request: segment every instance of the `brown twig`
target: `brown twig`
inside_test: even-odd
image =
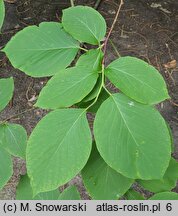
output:
[[[103,47],[103,51],[104,55],[102,63],[104,66],[105,62],[107,48],[107,45],[112,32],[114,28],[116,23],[121,10],[123,3],[124,5],[124,0],[120,0],[120,3],[115,17],[111,27],[107,36],[104,43]]]
[[[177,107],[178,107],[178,104],[171,100],[169,100],[171,104]]]

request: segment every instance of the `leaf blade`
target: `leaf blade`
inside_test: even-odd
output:
[[[139,180],[138,182],[141,186],[150,191],[156,193],[158,193],[172,190],[176,185],[178,177],[178,163],[172,158],[171,158],[168,169],[166,171],[162,179],[158,180],[147,180],[149,181]]]
[[[7,105],[11,99],[13,95],[14,87],[14,85],[13,78],[9,78],[5,79],[0,79],[0,111],[2,111]]]
[[[67,188],[60,194],[59,199],[60,200],[81,200],[80,194],[79,193],[76,187],[77,186],[72,185],[74,186],[71,186]]]
[[[76,66],[84,66],[91,67],[92,70],[97,71],[101,71],[102,67],[102,61],[101,63],[103,56],[103,51],[102,53],[100,49],[92,49],[85,53],[86,54],[81,55],[76,64]]]
[[[89,160],[86,165],[82,171],[82,177],[86,188],[89,193],[94,200],[118,200],[121,196],[125,194],[128,189],[130,188],[134,181],[134,180],[128,178],[123,176],[108,166],[98,153],[95,146],[93,146],[93,149]]]
[[[98,49],[92,49],[85,53],[86,54],[81,55],[76,64],[76,66],[84,66],[88,68],[89,67],[94,71],[98,71],[99,74],[102,69],[102,63],[103,53]],[[90,101],[96,97],[98,93],[99,89],[101,85],[102,79],[101,75],[100,73],[97,81],[94,87],[90,93],[82,100],[82,102],[86,102]]]
[[[5,125],[0,125],[0,146],[4,148],[10,154],[17,157],[22,157],[20,158],[25,159],[26,155],[26,151],[27,135],[26,131],[21,125],[15,124],[3,124]]]
[[[75,40],[63,30],[61,23],[49,22],[50,23],[44,22],[39,25],[39,27],[33,26],[27,27],[15,35],[6,46],[3,50],[6,54],[14,67],[19,69],[29,75],[33,77],[40,77],[51,76],[70,65],[77,53],[79,48],[79,43]],[[25,42],[28,41],[28,43]]]
[[[4,149],[0,147],[0,156],[1,160],[0,169],[0,189],[2,189],[4,187],[11,177],[13,173],[13,166],[11,157],[8,152],[4,150]]]
[[[150,198],[148,199],[151,200],[178,200],[178,194],[174,192],[161,192],[163,193],[158,193],[154,195]]]
[[[66,183],[79,173],[86,163],[90,154],[92,141],[91,134],[87,120],[85,111],[81,109],[62,109],[53,111],[43,118],[36,127],[33,132],[29,139],[27,147],[27,168],[29,176],[30,177],[34,193],[35,194],[42,192],[53,190]]]
[[[160,179],[164,174],[168,166],[171,155],[171,144],[170,135],[166,123],[160,114],[152,107],[138,103],[119,93],[113,95],[101,105],[97,113],[94,124],[94,133],[97,147],[101,155],[110,167],[111,167],[123,175],[133,179],[143,179],[147,180],[154,179]]]
[[[1,27],[2,27],[5,15],[5,10],[4,1],[2,0],[0,0],[0,33],[1,31]]]
[[[77,7],[73,7],[63,10],[62,23],[64,27],[65,30],[70,33],[73,37],[81,42],[84,42],[89,43],[94,45],[98,45],[101,40],[105,38],[104,37],[106,33],[106,24],[104,18],[97,11],[90,7],[84,6],[75,6]]]
[[[27,174],[23,176],[21,176],[20,181],[17,187],[16,194],[16,200],[58,200],[58,198],[60,194],[58,189],[56,189],[56,190],[43,193],[41,193],[33,197],[33,193],[32,188],[30,184],[30,180]]]
[[[95,84],[97,80],[98,75],[95,71],[91,71],[90,68],[82,67],[74,67],[65,70],[60,73],[55,75],[48,83],[43,89],[40,93],[37,103],[35,105],[42,108],[50,108],[52,109],[64,107],[68,107],[78,102],[79,102],[91,91]]]
[[[171,97],[169,97],[167,89],[166,84],[163,78],[156,69],[152,66],[141,60],[134,57],[121,57],[110,64],[105,71],[105,73],[109,80],[125,94],[131,98],[141,103],[146,104],[155,104],[160,102]]]
[[[126,194],[125,193],[125,197],[128,199],[126,200],[145,200],[145,199],[141,194],[136,191],[132,189],[128,190]]]

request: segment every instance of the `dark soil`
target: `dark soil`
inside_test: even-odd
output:
[[[175,0],[155,1],[157,0],[125,0],[125,4],[121,11],[120,16],[112,35],[111,40],[122,57],[128,55],[138,57],[148,62],[156,67],[166,80],[171,99],[159,104],[158,108],[172,129],[175,147],[174,157],[178,160],[178,72],[178,68],[166,69],[164,65],[173,60],[178,60],[178,2]],[[0,53],[0,78],[5,77],[13,76],[15,81],[15,91],[13,100],[5,110],[1,113],[0,120],[5,119],[9,117],[25,111],[22,115],[14,117],[11,122],[22,124],[26,129],[29,134],[41,118],[48,112],[40,109],[30,110],[41,89],[47,81],[47,78],[39,79],[34,79],[13,68],[3,53]],[[27,26],[39,23],[45,21],[60,21],[62,10],[70,5],[70,1],[48,0],[18,0],[14,3],[6,3],[6,16],[5,23],[3,27],[3,33],[0,37],[0,49],[4,46],[16,32]],[[18,159],[14,159],[14,175],[2,192],[0,192],[0,199],[15,199],[15,189],[19,179],[19,175],[25,173],[25,162]],[[114,0],[102,0],[98,8],[99,12],[106,18],[109,27],[110,27],[118,7],[118,1]],[[78,175],[70,184],[75,184],[78,186],[83,198],[86,199],[89,198],[83,188],[81,180]],[[113,47],[109,44],[107,54],[107,64],[118,57]],[[92,6],[96,5],[94,0],[75,0],[76,4]],[[155,3],[162,6],[156,7]]]

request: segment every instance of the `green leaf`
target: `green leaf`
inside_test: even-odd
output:
[[[34,197],[33,198],[33,193],[32,188],[30,184],[30,180],[28,176],[26,175],[23,176],[22,175],[19,183],[17,187],[16,194],[16,200],[58,200],[58,199],[60,195],[59,190],[57,189],[53,191],[42,193],[39,194]]]
[[[82,55],[81,55],[76,64],[78,66],[83,66],[89,68],[91,68],[91,70],[96,71],[99,73],[102,69],[102,65],[103,51],[102,53],[100,49],[91,49],[86,53]],[[93,100],[97,95],[100,88],[102,82],[102,78],[101,73],[99,76],[96,84],[92,90],[82,101],[83,102],[87,102]]]
[[[168,98],[169,98],[168,92],[167,89],[166,84],[163,78],[155,68],[147,63],[139,59],[132,57],[121,57],[110,64],[107,68],[105,72],[105,73],[109,80],[125,94],[131,98],[139,102],[146,104],[155,104],[160,102]]]
[[[13,166],[11,157],[8,152],[7,152],[2,148],[0,146],[0,161],[1,159],[0,168],[0,190],[4,187],[11,177],[13,173]]]
[[[60,194],[59,189],[54,190],[52,191],[41,193],[40,193],[34,197],[33,198],[33,193],[29,177],[26,175],[23,176],[22,175],[19,183],[17,187],[16,194],[16,200],[80,200],[80,195],[75,186],[72,186],[64,190],[63,193]]]
[[[81,200],[80,194],[79,193],[76,187],[77,186],[73,186],[69,187],[63,191],[59,197],[59,200]]]
[[[92,49],[85,53],[86,54],[81,55],[76,64],[76,66],[83,66],[87,67],[86,66],[91,68],[92,70],[101,71],[102,67],[102,62],[103,54],[100,49]]]
[[[74,67],[65,70],[51,78],[51,79],[47,84],[42,90],[40,94],[37,103],[34,105],[43,108],[50,108],[52,109],[64,107],[68,107],[78,102],[79,102],[91,91],[95,84],[97,80],[98,74],[96,71],[92,71],[90,68],[82,67]]]
[[[6,79],[0,79],[0,111],[2,111],[4,109],[11,99],[13,94],[14,87],[13,78],[8,78]]]
[[[5,15],[5,10],[4,1],[2,0],[0,0],[0,33],[1,31],[1,27],[2,27]]]
[[[136,191],[132,189],[129,189],[125,195],[126,199],[129,200],[145,200],[145,199],[141,194]]]
[[[42,193],[39,193],[36,197],[35,195],[35,200],[59,200],[60,193],[59,189],[57,189],[55,190]]]
[[[139,180],[138,183],[146,189],[152,192],[158,193],[159,192],[169,191],[173,189],[176,185],[178,178],[178,162],[172,158],[171,158],[169,166],[164,175],[162,179],[158,180],[151,180],[147,181]]]
[[[127,178],[118,173],[107,165],[103,159],[102,159],[94,145],[92,152],[92,153],[88,162],[84,169],[82,171],[82,176],[84,183],[84,184],[92,198],[92,199],[99,200],[118,200],[121,196],[125,194],[128,189],[130,188],[134,181],[135,180],[129,179]]]
[[[173,192],[161,192],[163,193],[158,193],[153,196],[150,198],[148,199],[151,200],[178,200],[178,194]]]
[[[44,22],[37,26],[33,26],[27,27],[15,35],[3,50],[6,54],[14,67],[19,69],[23,71],[27,74],[33,77],[41,77],[54,75],[54,74],[67,67],[72,61],[75,57],[78,51],[79,47],[79,43],[75,40],[63,30],[61,23],[49,22],[50,23]]]
[[[91,151],[92,139],[90,129],[87,121],[86,114],[85,110],[81,109],[62,109],[51,112],[42,119],[38,124],[32,133],[29,139],[27,147],[27,168],[29,177],[30,177],[34,195],[39,194],[37,193],[53,190],[66,183],[78,174],[85,165],[89,157]]]
[[[20,157],[25,160],[26,152],[27,134],[25,129],[21,126],[17,124],[2,124],[4,125],[0,125],[0,146],[2,147],[12,155],[18,157]]]
[[[20,181],[17,187],[16,192],[16,200],[33,200],[33,192],[30,184],[30,180],[27,175],[23,175],[25,176],[21,176]]]
[[[171,153],[171,141],[169,132],[166,123],[158,111],[153,107],[147,105],[143,105],[134,101],[120,93],[116,93],[109,97],[100,107],[96,115],[94,126],[94,133],[97,147],[101,155],[109,166],[128,178],[149,180],[162,178],[169,164]]]
[[[98,79],[94,87],[90,93],[81,101],[83,102],[87,102],[92,100],[97,97],[99,91],[102,81],[102,77],[103,76],[99,75]]]
[[[102,68],[102,63],[103,53],[98,49],[94,49],[90,50],[86,53],[81,56],[78,60],[76,64],[78,66],[84,66],[88,68],[90,67],[92,70],[100,72]],[[101,86],[102,78],[101,73],[99,76],[96,84],[92,90],[82,101],[83,102],[87,102],[92,100],[97,96],[100,86]]]
[[[97,11],[90,7],[84,6],[75,6],[77,7],[73,7],[63,10],[62,24],[63,24],[65,30],[75,38],[81,42],[84,42],[95,45],[98,45],[101,40],[103,40],[106,33],[106,23],[103,17]]]

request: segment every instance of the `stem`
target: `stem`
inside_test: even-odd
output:
[[[102,74],[104,78],[103,79],[102,86],[109,95],[112,95],[105,86],[105,81],[104,77],[105,79],[104,70],[105,68],[103,63],[102,65]]]
[[[101,92],[104,85],[104,77],[105,79],[104,73],[103,66],[102,69],[102,81],[99,89],[97,95],[95,99],[86,109],[87,110],[94,105],[97,101]]]
[[[79,48],[79,49],[84,51],[87,52],[88,50],[82,47]]]
[[[72,7],[76,6],[74,4],[74,0],[70,0],[71,6]]]
[[[102,64],[105,65],[105,60],[106,56],[107,46],[110,36],[114,28],[119,15],[123,4],[124,4],[124,0],[120,0],[120,3],[115,17],[109,32],[104,43],[104,47],[103,48],[104,55],[103,59]]]
[[[102,90],[102,88],[105,89],[106,92],[110,95],[112,95],[105,86],[105,76],[104,72],[105,66],[105,62],[107,47],[108,42],[111,34],[114,28],[120,12],[121,8],[124,3],[124,0],[120,0],[119,8],[118,9],[115,17],[110,30],[103,45],[99,46],[100,50],[101,49],[103,48],[103,52],[104,54],[102,62],[102,82],[97,95],[94,101],[85,109],[86,111],[96,103]],[[95,2],[98,3],[100,3],[100,1]]]

